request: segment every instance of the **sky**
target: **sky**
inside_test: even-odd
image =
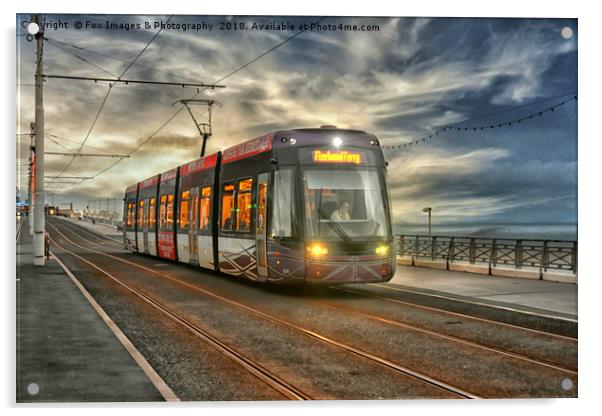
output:
[[[213,135],[208,144],[208,154],[273,130],[333,124],[341,128],[361,129],[377,135],[384,146],[405,143],[432,133],[443,125],[476,126],[502,123],[534,113],[562,101],[577,91],[577,19],[423,18],[327,18],[321,24],[379,25],[377,31],[308,30],[222,82],[227,88],[203,91],[202,96],[222,103],[213,111]],[[424,223],[423,207],[430,206],[439,224],[539,223],[554,224],[577,223],[577,100],[542,115],[505,128],[441,133],[428,142],[403,149],[384,149],[395,224]],[[300,24],[314,22],[320,17],[174,16],[169,23],[213,25],[211,30],[164,29],[128,71],[123,78],[213,83],[293,35],[297,30],[219,30],[221,24]],[[168,16],[46,15],[46,22],[67,22],[69,28],[45,29],[45,74],[109,77],[119,75],[155,35],[154,22],[167,21]],[[82,152],[126,154],[153,133],[179,108],[177,100],[194,95],[195,89],[130,84],[113,86],[103,109],[86,142]],[[155,137],[126,159],[92,180],[77,184],[53,184],[55,200],[79,202],[99,198],[122,197],[125,186],[198,157],[200,146],[198,134],[189,114],[182,110]],[[86,136],[109,87],[104,83],[48,79],[44,84],[46,151],[76,151]],[[33,87],[35,44],[21,35],[20,21],[30,16],[17,15],[17,133],[27,132],[34,115]],[[76,158],[64,176],[93,176],[115,161],[107,158]],[[17,136],[18,184],[25,189],[28,156],[29,136]],[[60,174],[71,159],[47,155],[46,175]],[[104,23],[151,24],[151,29],[104,29]],[[74,29],[75,21],[98,23],[102,28]]]

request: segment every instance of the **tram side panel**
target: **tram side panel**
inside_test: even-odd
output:
[[[138,189],[137,208],[137,251],[140,253],[156,255],[156,238],[155,229],[156,207],[157,193],[159,181],[159,174],[140,182]]]
[[[176,224],[177,210],[176,197],[179,166],[161,174],[159,183],[158,206],[157,223],[156,227],[157,231],[157,253],[160,258],[177,260],[176,234]]]
[[[218,263],[220,271],[232,275],[260,281],[268,280],[265,266],[258,269],[257,247],[266,243],[257,238],[257,200],[258,180],[260,175],[268,175],[271,167],[270,161],[271,155],[271,135],[258,138],[240,145],[239,149],[252,149],[247,155],[244,150],[232,152],[228,149],[222,153],[222,161],[219,172],[219,195],[217,220],[218,236]],[[266,263],[265,256],[260,261],[260,265]]]
[[[138,184],[134,184],[126,189],[124,201],[123,233],[124,237],[124,245],[125,249],[132,252],[136,251],[136,214],[137,198]]]
[[[254,185],[257,177],[247,172],[240,171],[241,178],[227,178],[221,181],[220,194],[218,245],[218,258],[220,271],[235,276],[245,277],[254,280],[258,280],[256,254],[256,240],[252,231],[254,224],[251,213],[254,197]]]
[[[215,196],[214,183],[218,159],[218,153],[192,161],[180,167],[179,185],[177,197],[178,203],[177,234],[176,239],[177,243],[178,261],[191,264],[214,270],[216,269],[214,262],[214,249],[212,219],[212,207]]]
[[[155,185],[152,193],[149,197],[148,214],[148,224],[147,228],[148,236],[148,250],[150,255],[154,256],[158,256],[158,236],[157,232],[158,204],[158,198],[159,184],[157,179],[157,184]],[[159,178],[159,175],[156,177]]]

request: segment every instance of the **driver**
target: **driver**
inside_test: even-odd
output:
[[[345,202],[347,201],[341,203],[338,209],[333,212],[331,216],[331,220],[337,221],[341,221],[350,220],[350,211],[349,213],[350,206],[349,202]]]

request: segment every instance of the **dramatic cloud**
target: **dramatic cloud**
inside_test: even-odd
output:
[[[561,99],[529,104],[576,91],[577,21],[566,19],[352,18],[327,18],[323,23],[380,26],[377,32],[307,31],[224,81],[228,88],[203,91],[202,96],[214,98],[224,105],[213,112],[214,135],[208,144],[210,153],[271,130],[327,124],[367,130],[379,136],[384,145],[402,143],[431,133],[439,126],[455,123],[466,127],[498,123],[538,111]],[[385,149],[396,224],[424,222],[422,207],[431,205],[440,222],[576,222],[576,167],[577,159],[576,106],[574,101],[553,112],[511,128],[481,132],[446,132],[427,144],[399,150]],[[272,21],[299,24],[317,20],[304,17],[280,18],[255,17],[174,16],[173,23],[212,23],[213,31],[163,31],[128,72],[126,78],[213,82],[292,36],[292,31],[218,31],[219,22],[268,23]],[[194,89],[115,84],[83,151],[127,154],[160,127],[178,108],[177,100],[193,95]],[[84,201],[100,197],[121,197],[124,186],[197,157],[201,144],[188,112],[182,110],[159,134],[127,159],[92,181],[62,188],[61,198]],[[90,76],[110,76],[80,57],[118,76],[150,40],[154,31],[136,30],[124,31],[71,29],[46,31],[45,73]],[[62,138],[45,143],[49,151],[77,150],[85,137],[109,87],[106,83],[51,80],[45,81],[46,131]],[[28,131],[33,112],[34,44],[18,36],[18,132]],[[121,16],[48,16],[46,21],[81,21],[142,23],[167,17]],[[80,158],[73,163],[66,175],[94,176],[115,161],[107,158]],[[69,157],[47,156],[48,174],[60,173],[69,162]],[[18,157],[27,157],[29,137],[19,136]],[[569,39],[561,37],[561,30],[568,25],[575,35]],[[57,41],[80,46],[76,50]]]

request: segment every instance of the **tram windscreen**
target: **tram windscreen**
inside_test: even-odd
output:
[[[386,237],[390,229],[385,211],[382,188],[377,171],[364,169],[334,170],[307,170],[303,173],[306,216],[306,233],[309,237],[316,238],[342,239],[350,241],[357,237],[363,238],[372,237]]]

